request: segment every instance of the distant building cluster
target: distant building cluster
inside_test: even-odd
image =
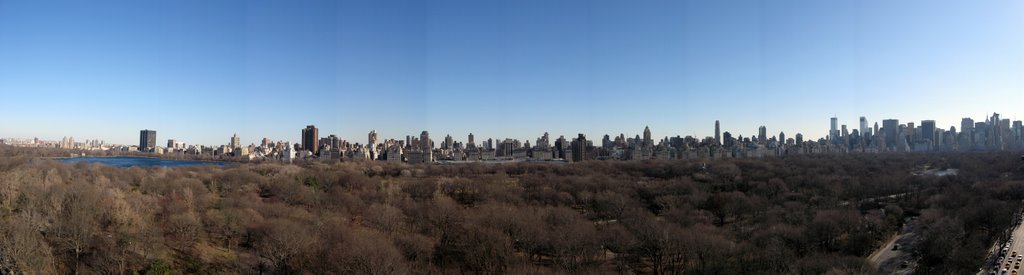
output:
[[[90,140],[88,139],[83,142],[79,142],[74,139],[74,137],[66,136],[59,141],[51,141],[41,140],[37,138],[4,138],[0,139],[0,145],[8,145],[20,147],[58,148],[68,149],[89,150],[110,150],[113,146],[104,142],[103,140]]]
[[[959,130],[954,126],[947,129],[938,128],[934,120],[926,120],[902,124],[896,119],[886,119],[871,126],[865,117],[860,117],[858,128],[850,130],[845,124],[840,126],[838,118],[832,116],[828,133],[816,141],[805,140],[801,132],[787,138],[785,133],[769,136],[766,126],[758,127],[757,134],[746,137],[722,131],[720,122],[715,120],[713,137],[674,136],[654,140],[650,129],[645,127],[642,134],[633,137],[604,135],[598,143],[582,134],[569,138],[562,136],[554,139],[546,132],[532,143],[509,138],[477,141],[473,134],[468,135],[464,144],[447,134],[438,145],[428,131],[422,131],[418,136],[408,135],[403,140],[389,139],[382,140],[375,130],[368,133],[366,143],[351,143],[332,134],[322,138],[316,125],[309,125],[301,130],[300,142],[275,141],[265,138],[258,144],[242,145],[237,134],[232,136],[227,145],[214,146],[192,145],[168,138],[166,146],[157,146],[157,131],[146,129],[140,131],[138,145],[109,145],[100,140],[75,141],[73,137],[65,137],[60,141],[41,141],[37,139],[0,139],[2,144],[26,147],[51,147],[90,150],[105,150],[153,153],[163,155],[190,155],[218,159],[291,161],[304,160],[339,161],[373,161],[419,163],[443,162],[447,163],[466,162],[550,161],[575,162],[590,160],[660,160],[683,159],[756,158],[808,154],[855,153],[1024,150],[1024,128],[1021,121],[1011,121],[994,114],[979,123],[970,118],[963,118]]]
[[[896,119],[883,119],[881,129],[876,121],[873,127],[869,127],[865,117],[861,117],[859,128],[849,132],[844,124],[841,131],[835,130],[835,118],[833,118],[831,138],[818,142],[830,145],[837,145],[837,149],[859,152],[921,152],[944,151],[983,151],[1016,150],[1024,149],[1024,127],[1021,120],[1013,121],[1000,117],[999,113],[994,113],[982,122],[976,122],[971,118],[962,118],[959,132],[955,125],[945,129],[939,128],[934,120],[922,120],[917,126],[913,121],[902,124]]]
[[[478,144],[473,134],[468,135],[465,143],[457,141],[450,135],[446,135],[438,146],[427,131],[423,131],[417,136],[407,135],[404,140],[389,139],[381,140],[377,131],[370,131],[366,143],[350,143],[332,134],[322,138],[317,127],[309,125],[301,130],[301,143],[291,145],[281,141],[274,143],[265,138],[260,145],[241,146],[235,134],[228,146],[212,149],[184,150],[188,153],[248,159],[266,159],[288,161],[316,159],[321,160],[352,160],[418,163],[443,162],[508,161],[553,161],[574,162],[590,160],[646,160],[744,158],[772,157],[804,154],[845,153],[958,151],[975,151],[1024,149],[1024,131],[1020,121],[1011,122],[994,114],[983,122],[976,123],[968,117],[963,120],[960,133],[954,126],[947,130],[936,127],[934,120],[923,120],[918,126],[913,123],[901,124],[895,119],[884,119],[880,128],[877,122],[872,129],[864,116],[860,118],[859,128],[851,130],[845,125],[839,125],[838,118],[831,118],[829,133],[817,141],[805,141],[801,133],[788,138],[785,133],[769,136],[766,126],[759,127],[757,134],[749,137],[735,136],[727,131],[722,133],[720,121],[715,122],[714,137],[697,138],[676,136],[654,140],[650,129],[645,127],[641,136],[628,137],[623,134],[613,137],[605,134],[598,145],[583,134],[570,138],[560,136],[553,140],[547,132],[533,142],[507,138],[483,140]],[[173,153],[182,149],[175,147]]]

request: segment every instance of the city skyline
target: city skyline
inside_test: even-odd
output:
[[[204,143],[192,142],[176,137],[151,139],[147,136],[156,134],[156,130],[150,129],[139,130],[142,136],[134,136],[140,140],[134,143],[126,143],[110,142],[106,139],[98,138],[82,138],[71,135],[64,135],[60,140],[43,138],[37,136],[23,137],[0,136],[0,140],[5,139],[19,139],[26,140],[35,139],[41,142],[53,142],[63,148],[66,144],[74,144],[76,139],[82,144],[100,142],[106,145],[116,145],[127,146],[136,145],[143,147],[140,143],[147,143],[159,145],[165,140],[170,148],[172,143],[211,147],[226,146],[230,148],[267,143],[284,142],[295,145],[307,150],[319,147],[319,143],[325,138],[333,138],[353,144],[366,144],[366,134],[378,144],[385,140],[403,141],[418,135],[412,132],[393,136],[382,135],[375,129],[368,130],[364,136],[350,139],[331,131],[319,132],[323,129],[313,124],[301,128],[298,138],[275,139],[268,137],[253,137],[254,142],[247,142],[234,131],[225,143]],[[915,120],[905,120],[898,118],[888,118],[877,120],[872,120],[865,116],[859,116],[856,124],[847,124],[841,119],[834,116],[828,118],[828,130],[821,134],[796,132],[788,133],[789,137],[811,142],[822,140],[833,140],[857,132],[864,135],[863,128],[877,136],[877,125],[888,132],[887,142],[892,143],[895,136],[902,126],[912,126],[933,132],[937,130],[946,131],[954,127],[959,133],[967,123],[984,122],[991,116],[997,116],[1011,124],[1009,130],[1022,121],[1015,118],[1009,118],[997,112],[990,112],[977,121],[975,117],[962,117],[957,124],[942,125],[931,119]],[[695,135],[679,133],[666,135],[655,135],[648,124],[640,132],[619,132],[597,133],[546,131],[531,137],[495,136],[482,136],[484,141],[491,139],[495,142],[506,140],[529,141],[539,137],[552,138],[579,135],[590,137],[599,137],[603,135],[610,135],[614,137],[621,135],[627,138],[639,137],[656,141],[669,138],[692,138],[696,140],[711,139],[721,143],[724,138],[780,138],[787,133],[783,131],[774,132],[771,126],[761,125],[749,133],[724,127],[719,120],[714,120],[710,135]],[[473,136],[482,137],[471,132],[461,135],[455,135],[454,142],[473,143]],[[419,138],[428,137],[436,149],[441,145],[436,137],[429,137],[429,129],[420,131]],[[440,133],[452,139],[453,133]],[[778,142],[786,142],[785,138]],[[872,125],[876,126],[873,131]]]
[[[825,138],[805,139],[802,132],[788,138],[785,133],[769,134],[767,126],[759,126],[757,135],[743,136],[721,131],[720,121],[714,122],[716,135],[712,137],[676,136],[655,139],[650,128],[645,126],[642,135],[603,135],[600,142],[580,132],[573,139],[560,135],[552,142],[552,136],[547,131],[532,144],[529,139],[489,138],[476,145],[474,134],[468,134],[465,143],[447,134],[441,141],[438,135],[431,136],[426,129],[418,136],[406,134],[405,139],[382,139],[374,129],[367,133],[367,143],[342,139],[334,134],[321,134],[314,124],[301,129],[301,142],[293,143],[286,140],[275,141],[264,137],[260,145],[240,143],[238,135],[233,133],[229,145],[188,144],[169,139],[167,148],[155,146],[157,131],[148,129],[140,130],[138,145],[108,144],[91,140],[79,143],[72,137],[65,137],[59,142],[48,141],[0,139],[0,143],[21,147],[52,147],[110,154],[143,154],[176,158],[190,158],[244,161],[280,161],[290,163],[294,161],[376,161],[417,163],[504,162],[535,161],[575,162],[593,160],[659,160],[692,159],[753,158],[795,156],[809,154],[855,154],[923,152],[973,152],[1019,150],[1024,147],[1024,121],[1007,119],[996,112],[977,121],[972,118],[961,118],[961,129],[952,126],[948,129],[938,128],[934,120],[900,123],[899,119],[883,119],[881,127],[867,128],[868,120],[863,116],[859,118],[860,128],[851,130],[846,124],[839,125],[836,116],[829,119],[830,129]]]
[[[425,130],[454,136],[509,137],[528,140],[544,132],[564,134],[640,133],[638,126],[650,125],[654,136],[713,136],[708,121],[720,120],[723,128],[748,137],[764,124],[771,133],[802,133],[812,139],[829,130],[820,118],[835,116],[854,130],[861,115],[875,121],[891,117],[914,121],[935,120],[937,125],[957,125],[961,117],[979,117],[995,111],[1015,120],[1024,106],[1024,43],[1024,3],[1017,1],[847,1],[826,4],[814,1],[765,2],[677,1],[628,2],[560,1],[472,2],[446,1],[351,2],[341,1],[294,3],[248,1],[148,3],[114,2],[110,5],[70,2],[4,1],[0,8],[0,116],[8,118],[0,128],[0,136],[58,140],[65,135],[131,145],[138,129],[157,128],[163,137],[201,144],[219,144],[236,132],[246,145],[264,138],[294,141],[294,126],[313,124],[346,140],[360,140],[370,129],[395,138]]]

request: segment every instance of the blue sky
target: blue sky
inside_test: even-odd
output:
[[[171,137],[189,143],[224,144],[237,132],[245,144],[263,139],[298,141],[301,127],[315,123],[323,136],[331,133],[361,143],[374,128],[386,138],[402,138],[428,129],[438,140],[448,133],[462,141],[472,131],[479,139],[508,137],[532,140],[544,133],[571,136],[581,132],[596,140],[604,134],[635,136],[648,124],[655,137],[682,135],[712,136],[714,119],[722,120],[723,130],[748,137],[764,124],[771,134],[825,136],[831,115],[853,128],[862,114],[872,122],[891,117],[911,122],[934,118],[945,129],[967,115],[978,120],[995,111],[1009,118],[1024,119],[1024,1],[859,0],[671,1],[556,0],[282,1],[0,1],[0,137],[101,139],[116,143],[137,143],[139,129],[157,129],[160,143]]]

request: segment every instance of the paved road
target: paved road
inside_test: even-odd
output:
[[[1018,256],[1022,252],[1024,252],[1024,226],[1017,225],[1013,231],[1012,236],[1013,241],[1010,245],[1009,253],[1017,252]],[[1005,258],[1002,264],[1004,268],[1006,263],[1010,263],[1010,270],[1014,270],[1013,268],[1015,263],[1017,263],[1016,259],[1009,259],[1012,257],[1005,257]],[[1019,267],[1016,271],[1020,272]]]
[[[1011,257],[1016,251],[1018,256],[1024,253],[1024,226],[1017,225],[1014,228],[1011,235],[1013,241],[1009,243],[1011,244],[1006,256],[1005,254],[1002,261],[996,262],[990,259],[989,262],[984,265],[984,269],[978,274],[989,274],[995,264],[999,267],[995,270],[1001,270],[1006,267],[1006,264],[1009,264],[1009,268],[1007,274],[1012,274],[1012,271],[1016,270],[1020,274],[1024,274],[1024,261],[1017,261],[1015,257]],[[997,256],[1005,243],[999,243],[993,253]],[[1017,263],[1020,263],[1021,267],[1015,269]],[[1001,272],[997,272],[997,274],[1002,274]]]
[[[899,234],[892,236],[886,243],[871,254],[867,260],[879,274],[913,274],[914,266],[912,255],[908,253],[910,246],[914,239],[913,230],[917,220],[911,220],[900,230]],[[899,245],[899,250],[893,250],[894,245]]]
[[[889,259],[899,256],[894,253],[900,251],[893,251],[892,249],[896,241],[899,237],[899,235],[893,235],[884,245],[870,255],[867,260],[875,269],[878,269],[881,263]]]

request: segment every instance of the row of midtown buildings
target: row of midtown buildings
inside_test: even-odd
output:
[[[756,134],[745,137],[722,131],[719,122],[715,122],[714,136],[701,138],[676,136],[654,139],[649,128],[645,128],[642,134],[631,137],[620,134],[616,136],[605,135],[599,140],[588,139],[585,135],[551,137],[547,132],[532,142],[509,138],[478,140],[470,133],[464,142],[455,140],[450,134],[436,141],[427,130],[416,136],[409,135],[402,139],[382,139],[376,131],[368,132],[366,143],[349,142],[334,135],[321,136],[317,127],[309,125],[302,129],[300,142],[273,141],[265,137],[260,144],[243,145],[236,133],[226,145],[214,146],[189,145],[170,138],[164,147],[157,145],[156,130],[140,130],[139,145],[106,145],[101,141],[74,142],[73,138],[65,137],[61,142],[43,143],[36,139],[32,141],[5,139],[0,141],[11,145],[137,152],[202,158],[259,161],[282,161],[289,162],[301,160],[338,161],[375,161],[417,163],[540,161],[576,162],[590,160],[649,160],[745,158],[777,157],[790,155],[899,152],[979,151],[1024,150],[1024,128],[1021,121],[1011,121],[994,114],[981,121],[963,118],[959,130],[955,125],[946,129],[938,128],[934,120],[902,123],[896,119],[886,119],[871,125],[865,117],[860,117],[858,128],[852,129],[838,123],[838,118],[831,118],[829,132],[817,140],[807,140],[799,133],[789,137],[784,133],[769,135],[766,127],[760,126]]]
[[[55,148],[75,149],[84,150],[109,150],[113,148],[113,145],[108,144],[102,140],[90,140],[88,139],[82,142],[76,141],[72,136],[65,136],[59,141],[42,140],[38,138],[0,138],[0,145],[7,145],[21,147]]]

